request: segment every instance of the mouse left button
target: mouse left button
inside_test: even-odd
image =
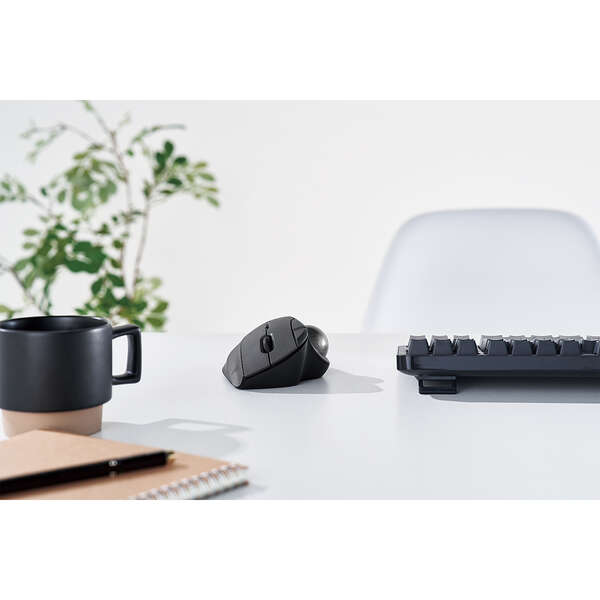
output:
[[[265,323],[246,335],[240,344],[241,348],[241,357],[244,377],[249,377],[259,372],[264,370],[270,366],[269,354],[262,352],[261,341],[265,334]]]
[[[272,336],[273,346],[269,354],[271,364],[274,365],[285,359],[297,350],[297,346],[292,327],[293,317],[282,317],[269,321],[269,334]]]

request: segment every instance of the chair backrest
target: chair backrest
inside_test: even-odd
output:
[[[387,254],[368,308],[363,330],[369,332],[399,332],[417,334],[568,335],[581,334],[600,335],[600,252],[596,238],[583,220],[567,212],[551,210],[498,209],[494,210],[463,210],[435,212],[416,216],[399,229]]]

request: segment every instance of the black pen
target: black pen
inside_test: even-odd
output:
[[[23,491],[53,485],[68,483],[86,479],[113,476],[131,471],[147,468],[166,465],[173,451],[159,451],[117,458],[91,463],[7,478],[0,481],[0,495]]]

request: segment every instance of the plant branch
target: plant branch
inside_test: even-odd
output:
[[[89,104],[89,106],[92,108],[88,109],[93,114],[100,126],[109,137],[111,137],[112,133],[111,129],[108,126],[106,122],[96,109]]]
[[[103,145],[87,133],[75,126],[64,122],[60,122],[55,125],[43,127],[32,126],[23,136],[28,138],[33,135],[44,133],[56,134],[59,135],[64,132],[70,132],[80,137],[89,143],[97,146],[102,147]]]
[[[27,197],[26,195],[27,200],[34,204],[34,205],[48,213],[48,215],[51,215],[51,211],[50,204],[46,205],[31,194],[27,192]]]
[[[133,282],[134,290],[140,275],[141,263],[147,240],[151,207],[150,196],[146,200],[146,204],[143,213],[141,236],[136,255],[134,271],[134,278]]]
[[[114,155],[121,171],[121,176],[125,185],[127,210],[132,213],[134,209],[132,198],[131,180],[129,171],[125,163],[123,154],[120,150],[118,143],[116,131],[107,130],[111,143],[111,151]],[[131,228],[129,218],[125,223],[126,240],[123,244],[120,253],[121,270],[122,276],[125,286],[126,295],[129,295],[126,274],[125,260],[126,258],[126,249]],[[135,287],[135,278],[132,287],[132,291]]]
[[[120,179],[125,183],[126,203],[128,212],[132,213],[134,209],[132,197],[131,182],[130,174],[125,162],[123,153],[120,149],[117,137],[118,125],[116,129],[111,129],[101,115],[89,101],[83,101],[84,108],[91,113],[94,117],[107,137],[109,145],[105,148],[114,156],[120,171]],[[125,294],[129,295],[127,282],[125,261],[126,259],[126,249],[131,227],[129,219],[125,219],[125,239],[120,250],[121,273],[125,286]],[[135,282],[132,287],[135,288]],[[124,122],[128,121],[125,118]]]
[[[6,272],[12,274],[14,278],[23,292],[28,301],[36,307],[42,314],[49,315],[48,311],[44,310],[26,286],[19,276],[17,272],[8,262],[4,257],[0,256],[0,272]]]
[[[14,268],[10,267],[9,271],[14,277],[17,282],[21,288],[25,296],[31,304],[33,304],[39,311],[45,315],[49,315],[49,312],[43,308],[36,300],[35,298],[25,285]]]
[[[59,127],[64,131],[69,131],[89,142],[91,144],[99,146],[104,146],[100,143],[91,136],[82,130],[72,125],[60,122]]]

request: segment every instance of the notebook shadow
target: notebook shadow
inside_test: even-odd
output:
[[[317,379],[302,381],[298,385],[284,388],[271,388],[250,390],[246,390],[253,393],[278,394],[328,394],[377,393],[383,391],[379,385],[383,380],[375,377],[356,375],[334,368],[330,368],[323,377]]]
[[[600,404],[600,379],[584,379],[550,378],[541,380],[512,378],[466,378],[458,380],[458,394],[435,394],[431,396],[437,400],[460,402],[470,402],[479,403],[483,402],[504,403],[552,403],[575,404]]]
[[[187,419],[173,418],[142,424],[108,421],[103,422],[102,429],[96,436],[100,438],[151,446],[158,446],[166,449],[221,458],[225,458],[241,445],[232,434],[248,431],[247,427]]]

